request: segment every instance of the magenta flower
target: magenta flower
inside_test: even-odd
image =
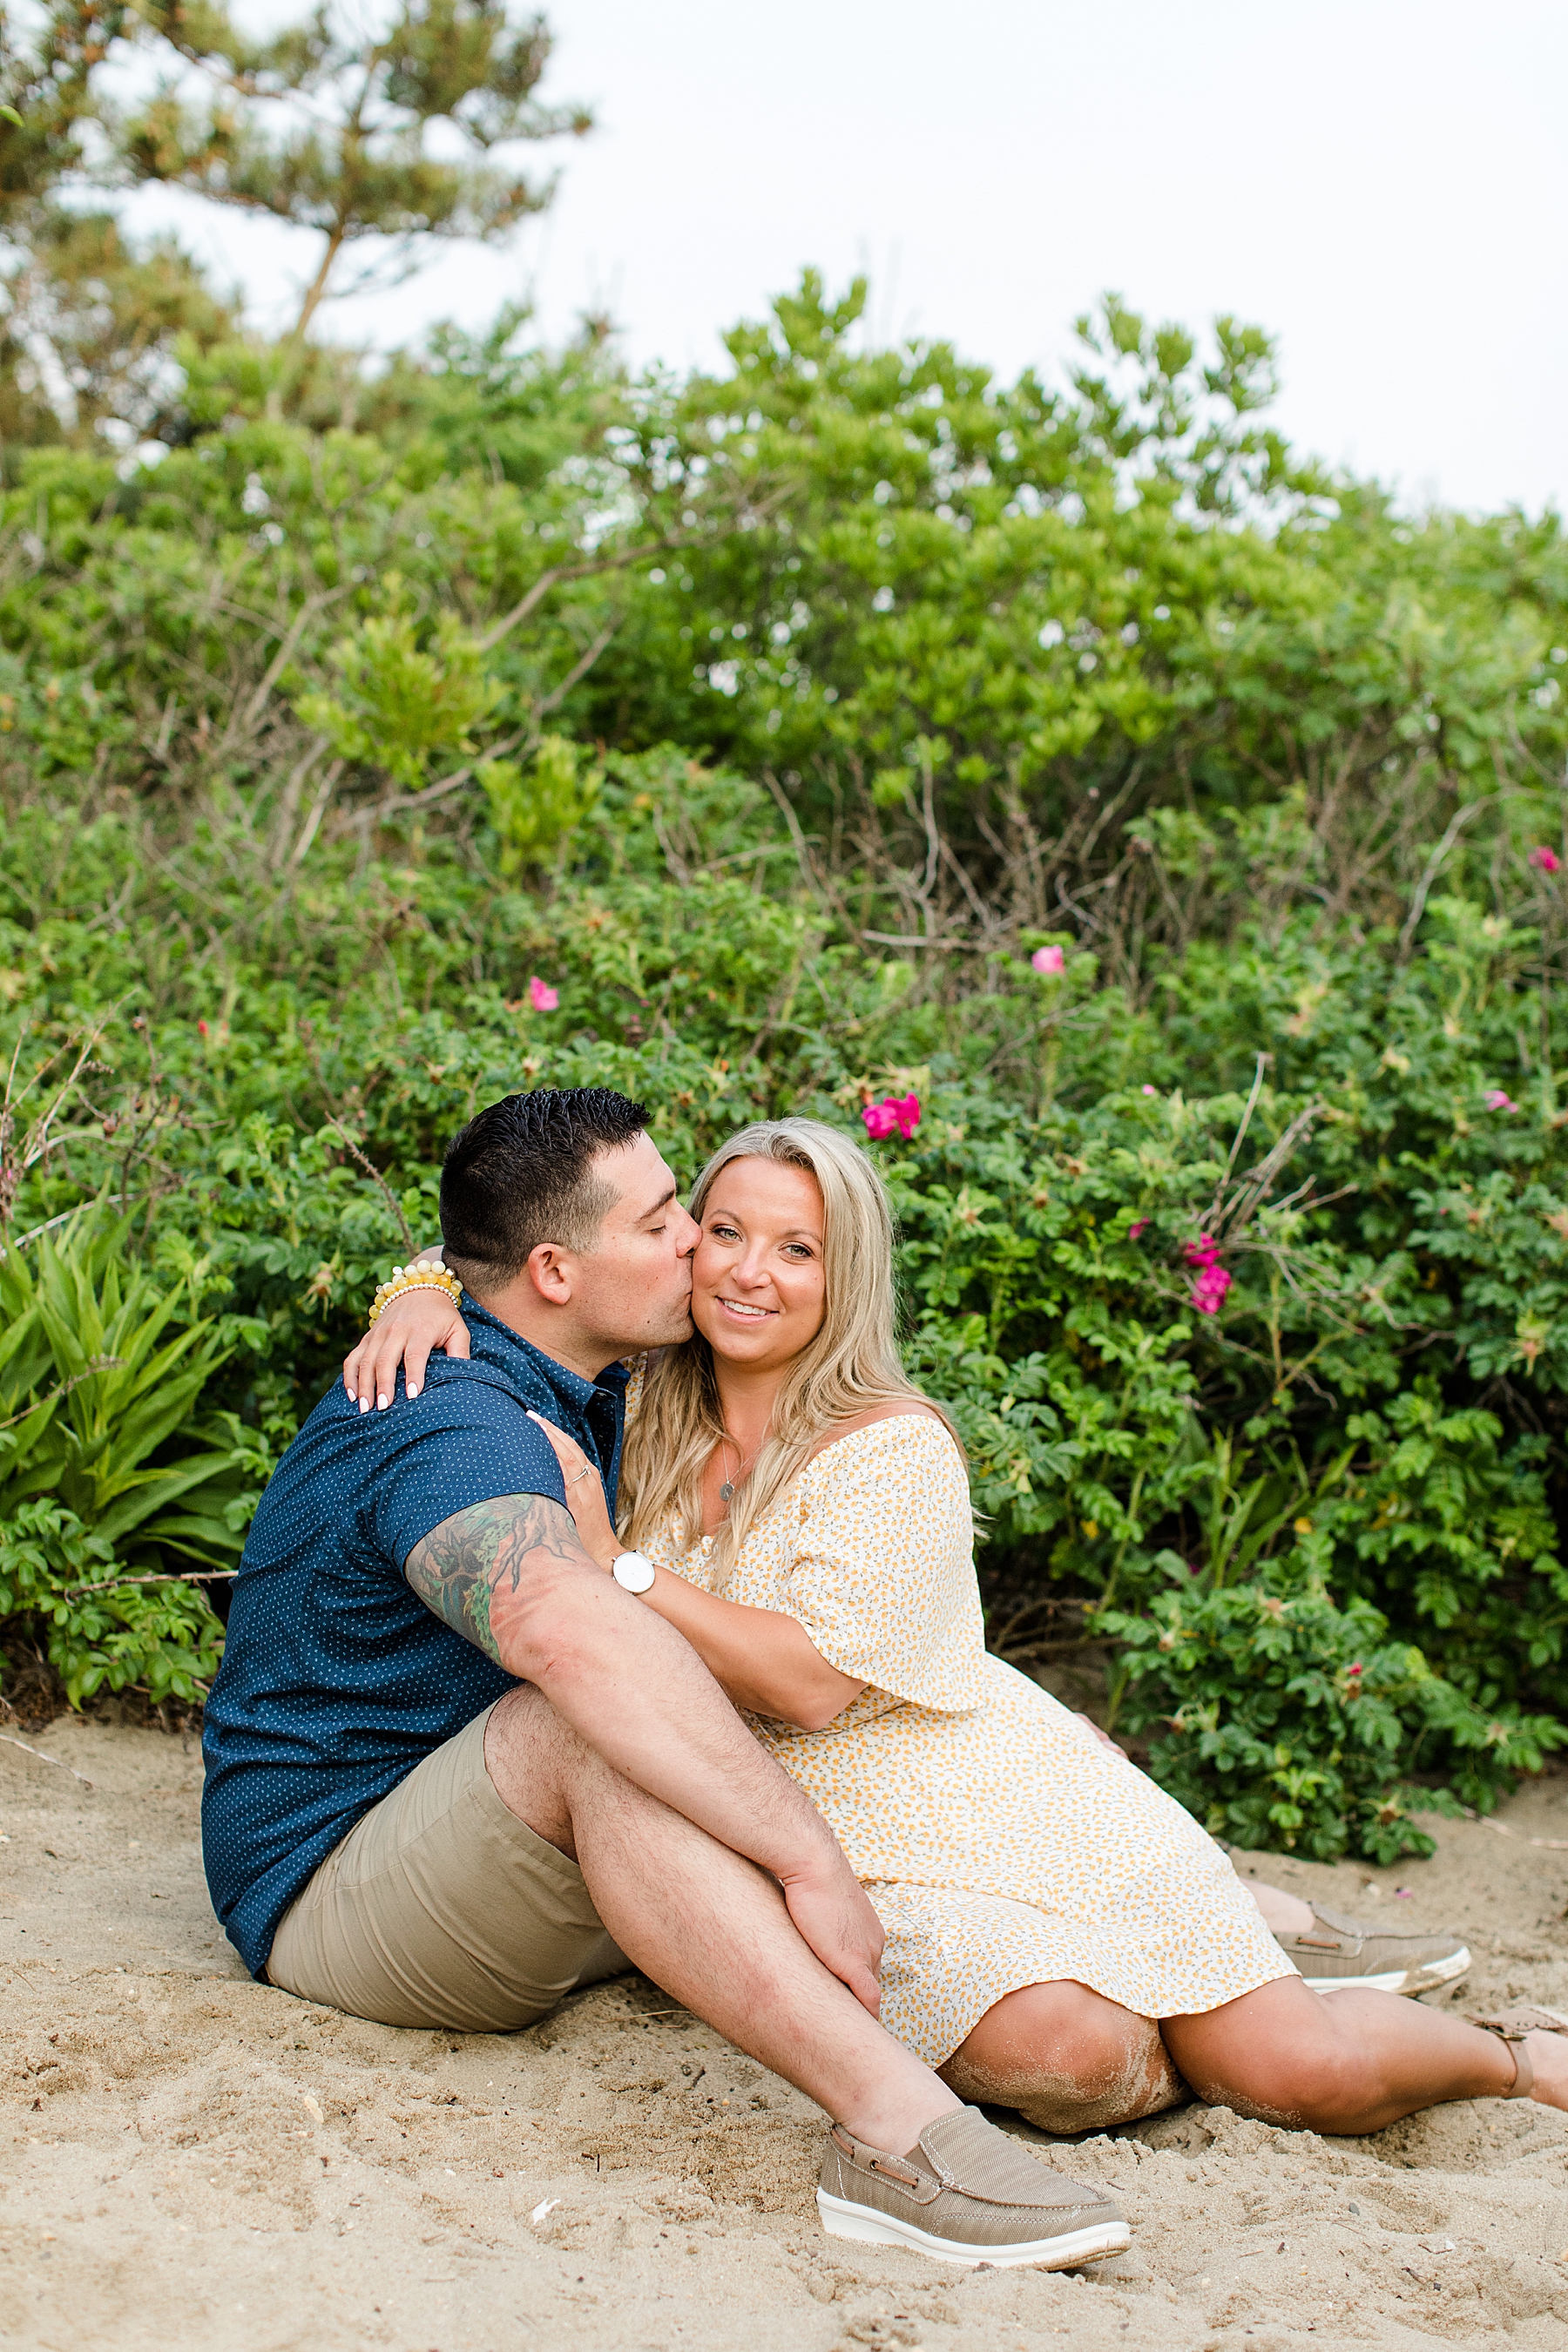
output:
[[[1511,1114],[1517,1112],[1519,1106],[1513,1102],[1502,1088],[1495,1088],[1487,1092],[1483,1098],[1485,1106],[1489,1110]]]
[[[1545,873],[1551,874],[1561,870],[1562,859],[1551,849],[1543,845],[1534,849],[1531,854],[1529,862]]]
[[[906,1140],[910,1139],[921,1119],[921,1107],[918,1098],[912,1092],[904,1097],[889,1097],[879,1103],[866,1106],[861,1115],[871,1139],[883,1139],[896,1131]]]
[[[1142,1094],[1145,1097],[1153,1097],[1158,1091],[1152,1085],[1145,1084],[1141,1087]]]
[[[1187,1264],[1197,1272],[1192,1293],[1193,1304],[1198,1312],[1207,1315],[1216,1314],[1233,1281],[1232,1276],[1218,1264],[1219,1244],[1212,1237],[1201,1233],[1195,1242],[1184,1245],[1184,1255]]]
[[[533,1010],[542,1013],[554,1012],[559,1006],[559,992],[535,974],[529,981],[529,996]]]
[[[1226,1270],[1215,1264],[1205,1267],[1194,1284],[1192,1297],[1194,1307],[1200,1314],[1213,1315],[1217,1313],[1234,1277]]]
[[[1130,1242],[1136,1242],[1147,1230],[1151,1221],[1147,1219],[1141,1219],[1129,1227],[1127,1237]]]
[[[1030,959],[1032,968],[1042,975],[1058,975],[1064,970],[1065,951],[1059,945],[1047,945],[1036,950]]]

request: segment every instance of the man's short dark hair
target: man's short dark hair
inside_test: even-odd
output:
[[[511,1095],[479,1113],[452,1139],[445,1155],[439,1197],[446,1260],[476,1297],[499,1289],[517,1276],[538,1244],[547,1242],[580,1254],[591,1250],[618,1192],[593,1165],[597,1154],[632,1143],[649,1123],[649,1110],[606,1087],[583,1087]]]

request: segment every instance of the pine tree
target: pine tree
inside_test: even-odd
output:
[[[344,247],[373,239],[382,249],[349,291],[407,273],[416,241],[429,236],[491,241],[550,202],[553,182],[532,180],[501,160],[498,150],[589,130],[592,119],[581,107],[544,108],[534,98],[552,45],[542,19],[513,23],[504,0],[405,0],[386,30],[371,34],[344,9],[328,5],[262,41],[244,35],[220,0],[142,0],[142,24],[210,87],[205,100],[193,104],[174,83],[166,84],[138,113],[116,125],[116,148],[132,180],[184,185],[211,199],[318,231],[324,243],[292,331],[301,338],[331,286]],[[455,128],[468,152],[457,162],[432,152],[428,133],[437,123]]]
[[[92,112],[91,79],[114,42],[124,37],[131,11],[122,0],[54,0],[30,40],[16,40],[7,13],[0,7],[0,227],[9,236],[15,215],[49,197],[60,182],[83,169],[80,127]]]
[[[158,239],[140,250],[126,242],[111,212],[79,202],[93,176],[82,133],[96,112],[95,77],[114,46],[136,37],[137,22],[123,0],[56,0],[21,41],[0,11],[0,446],[92,440],[107,426],[111,444],[135,439],[149,429],[174,386],[171,347],[181,333],[207,344],[232,327],[230,315],[206,287],[197,268],[173,239]],[[72,190],[76,203],[60,202],[61,189]]]

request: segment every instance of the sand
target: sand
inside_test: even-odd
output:
[[[0,2341],[24,2347],[394,2347],[394,2352],[642,2351],[851,2352],[874,2345],[1013,2352],[1069,2340],[1091,2352],[1272,2352],[1289,2346],[1568,2345],[1568,2116],[1525,2101],[1454,2104],[1360,2142],[1292,2134],[1200,2106],[1055,2150],[1063,2169],[1111,2185],[1133,2225],[1131,2254],[1083,2274],[950,2271],[907,2253],[839,2246],[819,2233],[812,2200],[822,2121],[814,2107],[636,1977],[592,1990],[540,2028],[506,2039],[395,2031],[348,2020],[249,1982],[210,1916],[198,1862],[199,1751],[159,1732],[65,1721],[27,1738],[92,1782],[0,1743],[0,1969],[5,2107],[0,2150]],[[1434,1821],[1437,1855],[1386,1871],[1271,1864],[1291,1887],[1467,1932],[1477,1962],[1467,1998],[1540,2000],[1568,2010],[1568,1774],[1523,1790],[1495,1827]]]

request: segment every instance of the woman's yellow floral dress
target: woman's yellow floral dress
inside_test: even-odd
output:
[[[1205,2011],[1293,1971],[1222,1851],[1175,1802],[1038,1686],[984,1651],[965,1470],[949,1433],[930,1415],[903,1413],[847,1434],[817,1454],[748,1538],[722,1589],[727,1599],[795,1616],[828,1663],[868,1686],[833,1723],[816,1733],[753,1717],[752,1729],[829,1821],[885,1925],[883,2021],[930,2063],[942,2063],[1005,1993],[1032,1983],[1073,1979],[1148,2018]],[[710,1538],[687,1547],[668,1526],[642,1546],[651,1560],[710,1591]]]

